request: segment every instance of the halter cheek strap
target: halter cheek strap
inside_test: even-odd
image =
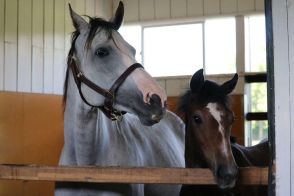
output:
[[[92,107],[99,108],[106,116],[112,120],[116,120],[121,119],[122,115],[126,113],[127,112],[117,110],[113,108],[113,104],[118,90],[119,88],[126,79],[135,69],[139,68],[143,68],[142,64],[136,63],[128,67],[122,74],[113,84],[109,90],[102,88],[94,83],[85,76],[82,71],[78,68],[74,59],[71,59],[73,63],[70,63],[74,78],[76,84],[81,98],[86,104]],[[84,96],[81,89],[81,84],[83,83],[90,88],[99,94],[100,94],[105,97],[104,104],[105,105],[100,106],[96,106],[89,103]]]

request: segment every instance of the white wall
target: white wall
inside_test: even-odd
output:
[[[123,0],[125,7],[125,22],[127,23],[132,22],[145,21],[172,20],[185,18],[189,18],[213,16],[238,14],[256,12],[262,12],[264,9],[264,0]],[[113,0],[113,4],[116,6],[119,0]]]
[[[68,10],[68,3],[71,3],[72,7],[77,13],[92,16],[102,16],[108,19],[111,15],[112,9],[112,2],[108,0],[0,0],[0,90],[11,91],[30,92],[62,94],[66,60],[65,60],[69,48],[70,34],[73,30]]]
[[[160,77],[156,78],[156,79],[160,86],[166,90],[166,94],[169,96],[179,96],[186,92],[189,86],[190,82],[191,76],[172,76],[170,77]],[[207,75],[206,74],[205,79],[214,81],[220,84],[231,79],[232,78],[234,74],[219,74],[217,75]],[[238,83],[236,87],[233,92],[233,94],[244,94],[244,83],[243,85],[244,80],[244,76],[243,74],[239,74],[239,78]]]
[[[201,20],[212,17],[229,16],[236,16],[237,21],[236,25],[239,25],[236,34],[238,43],[237,44],[237,57],[236,61],[237,70],[240,76],[237,88],[235,89],[234,93],[239,94],[244,94],[244,80],[243,76],[245,69],[245,61],[244,52],[245,48],[244,41],[244,19],[243,15],[247,14],[262,13],[264,12],[264,0],[123,0],[125,7],[125,13],[124,24],[130,24],[139,23],[144,25],[161,24],[177,23],[181,22]],[[159,77],[157,80],[161,86],[165,89],[168,96],[177,96],[186,91],[190,80],[190,76],[181,77]],[[218,82],[222,82],[226,80],[230,79],[231,75],[219,75],[215,76],[210,76],[207,78]],[[120,0],[113,0],[113,12],[114,12],[119,1]]]
[[[68,11],[68,3],[71,3],[75,11],[80,14],[85,14],[91,16],[100,16],[109,19],[118,5],[118,0],[9,0],[0,0],[0,90],[11,91],[62,94],[67,52],[69,48],[70,34],[73,30]],[[224,15],[237,15],[247,13],[262,12],[264,9],[263,4],[263,0],[123,0],[125,7],[125,23],[140,22],[149,21],[147,22],[170,21],[185,19],[193,19]],[[167,94],[171,96],[180,94],[179,88],[174,88],[175,84],[183,90],[189,78],[188,77],[180,79],[162,79],[158,81],[166,88]]]
[[[294,195],[294,116],[294,0],[277,0],[272,1],[273,31],[273,35],[274,43],[273,41],[274,57],[274,83],[275,87],[274,90],[275,94],[274,98],[275,102],[275,113],[274,117],[276,152],[276,196],[287,196]]]

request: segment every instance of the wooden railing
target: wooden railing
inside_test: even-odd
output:
[[[81,182],[112,183],[139,183],[178,184],[215,184],[213,176],[210,170],[206,169],[171,168],[134,168],[112,167],[83,167],[61,166],[55,167],[32,165],[0,165],[0,179],[19,180],[30,180],[53,181]],[[261,168],[252,167],[248,168],[240,168],[238,184],[251,185],[267,185],[268,181],[268,168]]]

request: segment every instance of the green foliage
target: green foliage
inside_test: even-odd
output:
[[[268,122],[266,121],[252,121],[251,124],[251,133],[252,131],[251,136],[252,144],[257,143],[261,140],[268,137]]]
[[[252,83],[251,86],[251,112],[266,112],[267,110],[267,90],[266,83]]]
[[[266,83],[254,83],[249,85],[251,85],[251,111],[254,112],[266,112],[267,110],[267,88]],[[268,122],[266,121],[252,121],[251,124],[251,136],[252,144],[258,143],[261,139],[267,138],[268,134]]]

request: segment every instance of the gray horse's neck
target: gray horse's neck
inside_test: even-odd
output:
[[[64,115],[64,129],[65,139],[64,150],[67,155],[66,160],[61,160],[61,164],[87,165],[94,164],[95,159],[92,158],[95,157],[95,132],[97,124],[97,109],[93,109],[84,103],[81,98],[71,75],[69,79],[68,90],[67,98],[66,103]]]
[[[89,165],[112,166],[123,166],[138,167],[142,166],[157,167],[184,167],[184,124],[176,115],[168,111],[165,117],[158,123],[152,126],[146,126],[142,125],[137,117],[131,114],[125,114],[121,122],[111,121],[100,111],[96,109],[92,110],[82,101],[72,78],[71,77],[68,89],[68,93],[64,117],[64,133],[65,142],[60,161],[60,165]],[[117,195],[154,195],[158,196],[163,194],[170,195],[178,195],[180,186],[146,185],[128,185],[129,189],[125,190],[124,186],[120,188],[118,192],[123,194],[114,194]],[[65,192],[69,195],[84,195],[82,191],[93,191],[86,189],[76,190],[66,189],[63,185],[56,190],[56,195],[66,195]],[[104,192],[105,188],[98,185],[93,190],[96,195],[106,195],[113,192],[113,187]],[[129,194],[131,190],[132,194]]]

